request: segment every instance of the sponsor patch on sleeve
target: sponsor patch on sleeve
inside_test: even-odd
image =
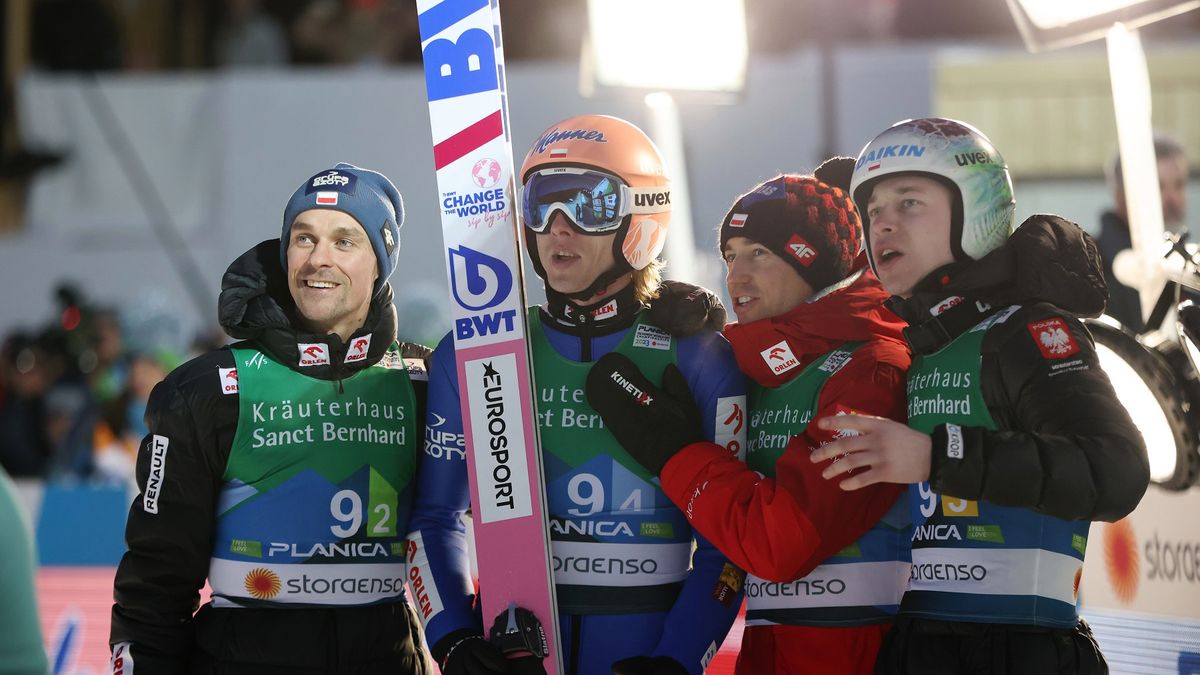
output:
[[[1080,350],[1064,319],[1057,317],[1028,323],[1027,328],[1045,359],[1062,359],[1075,354]]]
[[[649,348],[659,350],[669,350],[671,346],[671,335],[666,331],[656,327],[640,323],[637,327],[633,342],[633,347]]]
[[[947,438],[946,453],[948,458],[955,459],[962,459],[963,455],[964,443],[961,426],[947,422],[946,426]]]
[[[218,368],[220,386],[223,394],[228,395],[236,394],[239,392],[238,385],[238,374],[236,368],[222,368]]]
[[[715,416],[715,428],[714,441],[728,450],[733,455],[744,461],[745,457],[746,437],[746,408],[747,402],[746,395],[729,397],[721,397],[717,400]]]
[[[121,642],[113,646],[110,667],[110,672],[114,675],[134,675],[134,661],[130,650],[131,642]]]
[[[158,514],[158,504],[165,477],[165,465],[169,441],[167,437],[155,434],[151,437],[150,460],[150,466],[143,495],[143,508],[146,513]]]
[[[726,607],[730,607],[743,587],[745,574],[730,563],[725,563],[713,592],[712,597]]]
[[[433,580],[432,571],[420,532],[415,531],[408,534],[406,547],[407,553],[408,583],[413,602],[423,623],[427,625],[429,620],[445,609]]]

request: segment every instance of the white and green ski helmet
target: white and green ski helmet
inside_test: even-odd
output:
[[[851,182],[851,194],[861,216],[868,255],[870,260],[870,222],[867,208],[873,187],[881,178],[911,173],[928,175],[952,189],[951,250],[956,260],[978,259],[1002,245],[1012,232],[1015,203],[1010,174],[1003,158],[984,134],[969,124],[947,118],[921,118],[898,122],[869,142],[858,155]]]

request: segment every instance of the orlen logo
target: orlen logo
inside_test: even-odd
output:
[[[134,661],[129,649],[131,642],[123,642],[115,645],[112,654],[110,666],[112,675],[132,675],[134,672]]]
[[[347,351],[344,361],[344,363],[352,363],[366,359],[368,354],[371,338],[371,334],[353,339]]]
[[[817,256],[817,251],[805,240],[797,234],[793,234],[787,243],[786,248],[787,252],[805,267],[809,267],[815,260]]]
[[[744,460],[744,456],[746,444],[746,395],[718,398],[715,413],[715,436],[714,441],[728,450],[730,454]]]
[[[1105,565],[1112,590],[1121,603],[1127,605],[1133,601],[1137,591],[1140,575],[1140,560],[1137,548],[1137,540],[1131,524],[1127,519],[1104,525],[1104,551]]]
[[[448,249],[452,293],[456,302],[463,308],[475,312],[496,306],[508,298],[512,290],[512,272],[503,261],[465,246]],[[513,331],[516,314],[515,308],[498,312],[485,313],[462,318],[456,320],[456,337],[461,339]]]
[[[930,314],[933,316],[939,316],[946,311],[962,303],[965,299],[961,296],[953,295],[948,297],[934,307],[930,309]]]
[[[219,380],[222,393],[226,395],[236,394],[239,392],[238,383],[238,374],[236,368],[218,368],[219,374]]]
[[[771,369],[773,373],[777,375],[792,369],[798,366],[799,362],[790,349],[785,339],[759,353],[765,362]]]
[[[244,587],[248,594],[257,599],[271,599],[278,595],[281,589],[281,581],[277,574],[268,568],[255,568],[246,574],[244,581]]]
[[[501,176],[501,165],[493,159],[489,158],[482,158],[475,163],[471,170],[471,175],[474,182],[481,188],[489,188],[498,184]]]
[[[298,343],[297,346],[299,354],[299,365],[303,367],[322,365],[328,365],[330,362],[328,346],[322,343],[308,344],[310,343]]]

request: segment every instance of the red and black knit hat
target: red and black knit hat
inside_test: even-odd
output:
[[[860,219],[850,198],[843,189],[831,186],[812,176],[782,174],[757,186],[737,199],[721,224],[719,238],[720,250],[724,250],[726,242],[733,237],[745,237],[763,245],[792,265],[806,282],[816,291],[842,280],[849,274],[860,249],[862,238]]]

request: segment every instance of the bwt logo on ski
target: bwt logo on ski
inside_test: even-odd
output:
[[[329,365],[330,361],[329,350],[327,345],[323,343],[298,343],[297,346],[299,354],[299,365],[303,367],[308,367],[320,365]]]
[[[452,293],[457,303],[465,309],[477,312],[494,307],[507,300],[513,289],[512,272],[503,261],[465,246],[448,249]],[[456,338],[460,340],[497,334],[514,332],[517,315],[516,308],[499,311],[477,314],[457,319],[455,323]]]
[[[347,352],[344,361],[346,363],[351,363],[361,361],[367,358],[371,339],[371,334],[353,339]]]
[[[447,215],[455,215],[459,217],[463,217],[501,211],[506,208],[505,192],[501,187],[460,195],[454,191],[443,196],[442,204],[444,211]]]

